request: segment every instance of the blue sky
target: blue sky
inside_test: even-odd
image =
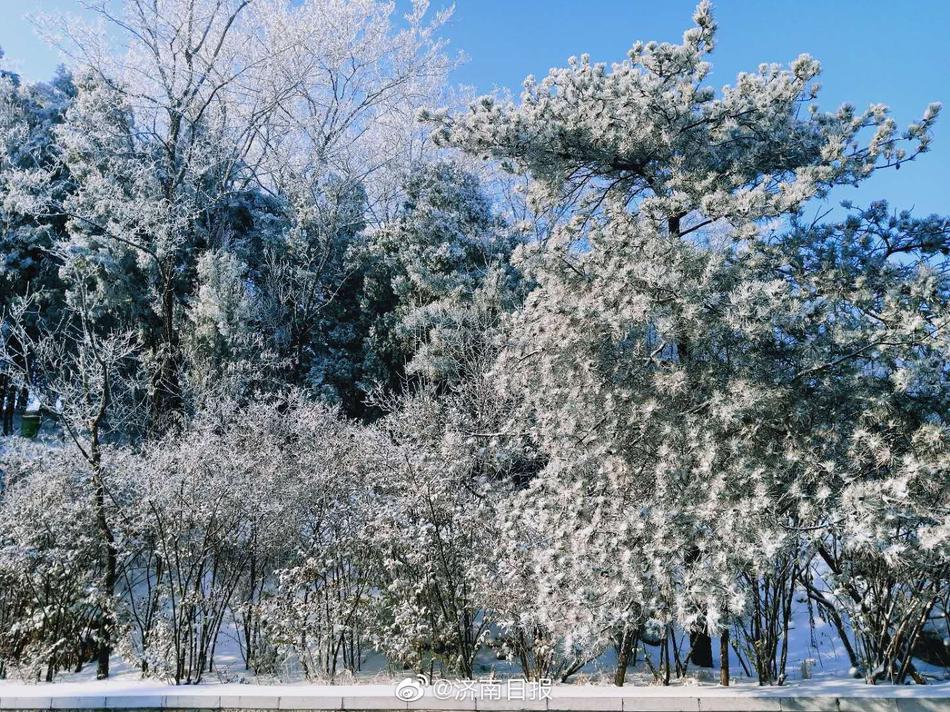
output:
[[[835,199],[851,198],[860,203],[884,197],[896,207],[914,208],[917,213],[950,212],[950,2],[946,0],[916,0],[902,4],[883,0],[721,0],[713,6],[720,30],[711,80],[715,86],[731,83],[738,71],[753,70],[760,62],[788,62],[804,51],[821,60],[823,66],[821,106],[830,110],[847,101],[860,107],[877,102],[888,104],[901,125],[918,117],[929,101],[940,101],[947,105],[936,131],[932,151],[899,171],[880,172],[856,191],[845,189],[835,193]],[[596,62],[621,60],[635,39],[677,40],[689,24],[694,2],[686,0],[457,0],[455,14],[445,32],[454,50],[463,50],[470,59],[456,74],[455,80],[485,92],[499,86],[518,91],[525,74],[544,75],[551,66],[564,65],[568,56],[588,52]],[[76,0],[0,0],[0,41],[9,62],[31,80],[50,76],[59,58],[35,36],[23,13],[77,8]]]

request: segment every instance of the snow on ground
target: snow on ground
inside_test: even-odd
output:
[[[196,686],[177,686],[150,681],[114,679],[110,680],[44,684],[30,684],[12,681],[0,681],[0,697],[112,697],[180,695],[213,697],[226,695],[243,696],[282,696],[338,697],[347,696],[394,697],[395,686],[382,684],[312,685],[203,684]],[[710,684],[684,685],[666,687],[626,685],[622,688],[598,685],[558,685],[551,689],[552,698],[598,697],[705,697],[709,696],[818,697],[876,697],[899,698],[911,697],[950,698],[950,682],[921,686],[868,686],[859,681],[831,679],[797,682],[779,687],[760,687],[750,682],[726,687]]]
[[[250,696],[373,697],[394,697],[395,683],[402,678],[398,677],[386,682],[371,681],[343,684],[247,684],[222,682],[212,675],[199,685],[178,686],[154,680],[144,680],[129,670],[106,680],[94,680],[92,674],[52,683],[27,683],[15,680],[0,680],[0,697],[115,697],[181,695],[214,697],[228,695],[246,697]],[[558,684],[551,688],[552,698],[668,697],[747,696],[780,697],[933,697],[950,699],[950,680],[923,686],[866,685],[863,681],[823,675],[813,679],[792,681],[783,686],[760,687],[753,681],[739,681],[726,688],[711,682],[700,682],[693,679],[666,687],[650,684],[648,678],[634,674],[634,680],[621,688],[606,683],[606,678],[599,684]]]

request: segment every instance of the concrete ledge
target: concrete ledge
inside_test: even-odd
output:
[[[222,695],[220,698],[220,709],[237,710],[275,710],[279,709],[279,705],[280,697],[276,695]],[[174,696],[165,696],[163,699],[167,706],[176,707],[179,706],[173,702]]]
[[[476,700],[469,698],[456,700],[439,698],[426,694],[423,698],[413,701],[407,702],[407,709],[414,711],[428,711],[430,712],[443,710],[457,712],[472,712],[476,710]]]
[[[803,696],[801,697],[788,697],[780,698],[782,711],[785,712],[838,712],[838,697],[822,696],[807,697]]]
[[[623,697],[623,712],[699,712],[699,697],[654,697]]]
[[[699,697],[659,697],[645,696],[643,697],[622,697],[623,712],[699,712]]]
[[[698,698],[700,712],[782,712],[781,698],[733,697],[710,697],[706,698]]]
[[[220,696],[205,695],[177,694],[175,695],[167,695],[162,697],[162,708],[181,710],[196,710],[221,709],[221,700]],[[166,705],[172,705],[172,707],[166,707]]]
[[[920,698],[905,698],[896,700],[899,712],[942,712],[948,709],[948,705],[950,705],[950,700],[946,699]]]
[[[249,690],[250,694],[202,694],[195,692],[155,694],[155,690],[96,695],[29,695],[17,688],[16,695],[0,696],[0,710],[77,710],[154,710],[158,712],[241,712],[283,710],[313,710],[323,712],[360,712],[378,710],[404,712],[950,712],[950,689],[930,691],[918,688],[874,689],[847,696],[782,694],[793,690],[771,688],[733,692],[732,688],[713,688],[702,692],[680,688],[667,694],[655,688],[600,689],[591,693],[575,688],[561,692],[555,687],[549,697],[531,700],[470,698],[456,700],[435,697],[428,688],[421,699],[408,702],[397,699],[391,687],[382,692],[378,686],[359,695],[352,687],[344,691],[332,687],[267,694],[259,692],[260,688]]]
[[[152,709],[159,710],[163,708],[165,697],[160,695],[129,695],[125,696],[106,696],[106,709],[134,709],[138,710],[147,709]]]
[[[583,712],[623,712],[623,697],[608,697],[598,696],[596,697],[553,697],[546,702],[548,711]]]
[[[839,701],[839,712],[898,712],[897,703],[896,699],[881,698],[871,699],[841,698]]]
[[[343,697],[321,696],[283,696],[279,698],[278,710],[339,710],[343,709]]]
[[[17,709],[52,709],[52,700],[48,697],[2,697],[0,700],[0,709],[6,710]],[[84,709],[92,709],[90,708],[81,708]]]

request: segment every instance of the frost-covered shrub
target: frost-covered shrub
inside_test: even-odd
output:
[[[458,410],[463,400],[446,396],[441,402],[430,392],[422,392],[402,401],[399,409],[388,418],[385,427],[399,451],[389,476],[380,482],[375,498],[378,508],[374,522],[381,561],[373,633],[374,645],[388,656],[392,663],[430,672],[436,664],[449,673],[473,677],[475,657],[488,632],[489,616],[478,594],[484,560],[491,557],[495,539],[489,510],[484,501],[487,472],[470,437],[466,437],[457,429],[466,416]]]
[[[918,681],[922,679],[911,658],[927,626],[950,594],[950,541],[947,514],[950,509],[950,480],[945,476],[950,462],[947,428],[926,425],[910,437],[908,451],[898,455],[898,443],[888,444],[866,432],[857,434],[851,453],[855,465],[872,463],[884,476],[851,482],[843,488],[837,508],[830,513],[829,535],[815,544],[823,573],[824,595],[831,597],[849,624],[857,659],[868,683],[883,680],[901,682],[908,676]]]
[[[133,470],[137,483],[138,503],[134,511],[142,540],[147,542],[130,592],[131,612],[139,615],[146,624],[134,631],[133,647],[141,657],[142,668],[149,673],[181,683],[198,683],[210,664],[217,635],[242,578],[256,551],[252,545],[255,511],[248,490],[249,482],[241,477],[241,452],[219,449],[214,432],[203,427],[180,440],[158,442],[138,456]]]
[[[128,588],[129,620],[136,623],[130,643],[147,672],[183,682],[197,682],[211,667],[217,639],[228,615],[235,614],[247,664],[254,667],[261,643],[257,604],[273,581],[274,571],[292,557],[304,527],[307,504],[323,493],[311,478],[338,423],[332,411],[291,398],[237,408],[226,405],[200,414],[186,434],[151,443],[122,461],[137,496],[127,515],[135,520],[142,547]]]
[[[285,500],[292,527],[280,543],[278,566],[258,594],[255,609],[260,625],[260,645],[272,655],[278,671],[297,665],[307,678],[332,679],[339,671],[358,672],[371,643],[370,613],[377,586],[381,560],[379,536],[376,521],[383,503],[379,496],[380,484],[391,477],[397,452],[386,438],[363,427],[341,420],[333,410],[299,401],[284,413],[286,435],[293,437],[294,457],[279,463],[297,482],[277,495]]]
[[[363,563],[366,550],[322,547],[314,546],[312,554],[295,565],[278,570],[273,592],[260,604],[262,646],[273,649],[275,658],[275,672],[281,672],[295,663],[307,679],[332,680],[339,671],[358,672],[368,649],[371,636],[368,612],[371,608],[372,568]],[[371,545],[365,541],[360,547]]]
[[[56,672],[79,669],[93,657],[101,609],[112,605],[111,594],[100,589],[101,543],[96,535],[95,512],[88,488],[89,474],[82,461],[70,450],[57,446],[19,445],[11,437],[0,444],[0,468],[4,478],[0,504],[0,658],[3,673],[14,673],[26,679],[51,681]]]

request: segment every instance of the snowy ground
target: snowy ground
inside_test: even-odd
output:
[[[197,686],[177,686],[152,680],[144,680],[132,674],[120,674],[108,680],[78,679],[53,683],[28,683],[12,680],[0,680],[0,701],[12,698],[111,697],[143,697],[180,696],[213,699],[223,697],[293,697],[298,696],[334,698],[349,697],[392,699],[394,708],[404,706],[397,703],[394,695],[395,683],[370,682],[341,684],[257,684],[223,683],[211,677]],[[950,680],[922,686],[865,685],[862,681],[829,676],[790,682],[783,686],[760,687],[751,681],[735,681],[727,688],[714,683],[691,680],[666,687],[649,684],[635,676],[635,681],[620,688],[604,683],[554,685],[550,690],[551,699],[654,697],[860,697],[908,698],[913,697],[942,698],[950,705]]]

